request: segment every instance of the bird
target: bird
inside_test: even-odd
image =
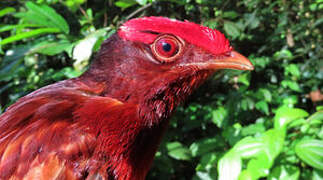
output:
[[[98,53],[94,57],[87,71],[78,77],[61,81],[41,88],[21,98],[7,109],[0,117],[0,179],[63,179],[70,180],[79,179],[96,180],[100,179],[113,180],[141,180],[145,179],[162,138],[166,130],[171,116],[178,105],[184,101],[191,93],[216,72],[221,69],[253,70],[253,65],[248,59],[233,49],[228,40],[221,32],[186,20],[182,21],[165,17],[150,16],[131,19],[120,26],[116,32],[103,42]]]

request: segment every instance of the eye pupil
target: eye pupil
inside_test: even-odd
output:
[[[169,43],[163,42],[162,45],[162,47],[165,52],[169,52],[171,49],[171,45]]]

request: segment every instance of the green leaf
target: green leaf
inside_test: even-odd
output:
[[[323,140],[309,139],[299,141],[295,147],[295,151],[298,157],[307,164],[313,167],[318,169],[323,170]]]
[[[288,88],[297,92],[301,92],[301,90],[297,82],[288,80],[283,80],[281,83],[284,88]]]
[[[40,28],[38,29],[33,30],[26,32],[24,32],[13,36],[7,37],[9,38],[3,39],[0,43],[0,45],[3,45],[11,43],[17,41],[27,38],[35,37],[44,34],[52,33],[56,33],[60,32],[60,30],[56,28]]]
[[[297,166],[285,165],[279,165],[281,166],[276,166],[272,171],[268,177],[268,180],[297,180],[299,179],[300,171],[298,167]]]
[[[268,156],[260,154],[257,157],[250,160],[247,165],[247,169],[248,173],[252,179],[259,179],[260,177],[264,177],[268,175],[270,167],[271,167],[272,163],[272,161],[268,159]],[[239,178],[240,180],[240,177]]]
[[[322,170],[314,169],[313,172],[313,176],[312,180],[322,180],[323,178],[323,171]]]
[[[128,8],[137,4],[138,3],[134,0],[120,0],[116,2],[115,3],[116,6],[124,9]]]
[[[260,101],[255,104],[256,109],[257,109],[261,111],[267,115],[269,115],[269,109],[268,105],[266,101]]]
[[[278,129],[271,129],[267,131],[266,131],[262,137],[261,136],[261,140],[264,145],[264,150],[270,161],[273,162],[274,159],[279,155],[283,148],[285,136],[286,136],[286,132],[284,130]]]
[[[206,153],[210,152],[215,149],[221,145],[218,138],[204,138],[206,139],[199,140],[191,144],[189,148],[191,152],[193,157],[200,156]]]
[[[311,124],[317,123],[321,124],[323,121],[323,111],[318,111],[320,112],[317,112],[313,114],[309,117],[308,116],[307,121]]]
[[[35,52],[51,56],[58,54],[64,51],[64,50],[66,51],[73,45],[70,42],[66,41],[53,42],[51,41],[44,41],[39,44],[38,43],[36,48],[35,46]]]
[[[249,110],[255,109],[254,108],[254,104],[255,105],[253,100],[251,98],[245,97],[247,98],[243,98],[241,101],[241,107],[244,111]]]
[[[261,94],[265,101],[267,102],[271,102],[272,101],[272,97],[271,92],[267,89],[262,88],[260,89],[259,89],[257,93]]]
[[[285,73],[286,75],[291,74],[291,75],[297,77],[295,78],[299,78],[301,74],[297,65],[295,64],[289,64],[289,65],[285,67]]]
[[[22,28],[31,27],[39,27],[39,25],[31,24],[19,24],[17,25],[10,25],[0,26],[0,32],[10,31],[10,30]]]
[[[289,96],[284,98],[283,101],[283,105],[285,105],[289,107],[293,107],[294,105],[298,103],[298,97],[295,95],[291,95]]]
[[[218,179],[221,180],[236,180],[238,177],[241,171],[242,165],[241,159],[238,153],[234,151],[229,151],[219,160],[218,165],[218,171],[219,175]]]
[[[213,123],[217,125],[220,129],[222,126],[224,121],[228,114],[227,109],[224,108],[224,107],[220,107],[216,109],[217,110],[212,111],[212,119]]]
[[[1,17],[7,14],[12,13],[16,11],[14,8],[10,7],[6,7],[6,8],[0,10],[0,17]]]
[[[264,125],[264,123],[258,123],[254,124],[251,124],[242,128],[241,131],[241,135],[244,136],[259,134],[260,134],[264,133],[266,129]]]
[[[247,86],[249,86],[250,82],[250,73],[242,73],[238,78],[238,82],[243,84]]]
[[[178,160],[190,160],[191,158],[191,154],[188,148],[184,147],[180,142],[172,142],[167,144],[168,154],[171,157]]]
[[[227,11],[223,13],[222,16],[224,18],[234,19],[240,15],[236,12],[234,11]]]
[[[29,21],[33,22],[37,22],[48,27],[57,28],[59,29],[66,34],[70,33],[69,32],[69,28],[68,24],[62,16],[57,13],[56,12],[54,9],[46,5],[38,5],[29,1],[26,3],[26,7],[27,7],[29,11],[28,15],[26,12],[27,17],[26,17]],[[42,21],[37,21],[37,19],[39,19]]]
[[[248,158],[253,157],[259,154],[259,152],[263,151],[263,143],[258,139],[257,139],[250,137],[246,137],[238,142],[234,147],[234,151],[237,153],[239,153],[242,158]]]
[[[294,120],[306,117],[308,116],[308,114],[305,110],[296,108],[291,108],[284,106],[282,106],[276,111],[274,119],[274,128],[277,129],[283,128],[287,126],[288,124],[289,123]]]
[[[292,52],[286,49],[282,49],[282,50],[276,52],[275,51],[274,58],[278,60],[285,59],[289,60],[293,58],[293,56]]]
[[[212,168],[214,168],[214,165],[217,161],[217,157],[216,153],[210,153],[203,155],[200,159],[200,161],[196,168],[197,171],[208,171]]]
[[[147,4],[147,1],[149,0],[136,0],[137,3],[141,5],[143,5]]]
[[[235,38],[237,38],[240,34],[240,30],[238,26],[234,23],[229,21],[225,21],[224,24],[224,29],[226,33],[234,39]]]

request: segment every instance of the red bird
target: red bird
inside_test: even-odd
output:
[[[149,169],[170,117],[177,105],[181,102],[206,79],[217,70],[226,68],[244,70],[252,70],[253,66],[246,58],[233,50],[228,41],[219,31],[185,21],[184,22],[161,17],[146,17],[129,20],[113,35],[103,43],[100,51],[88,70],[80,77],[59,82],[40,89],[22,98],[10,107],[0,117],[0,179],[86,179],[93,180],[97,179],[140,180],[144,179]]]

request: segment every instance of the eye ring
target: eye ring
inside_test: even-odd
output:
[[[151,50],[153,54],[159,62],[164,63],[172,62],[173,61],[182,53],[184,44],[184,41],[181,39],[172,35],[167,34],[163,34],[159,36],[155,39],[155,40],[151,45]]]

